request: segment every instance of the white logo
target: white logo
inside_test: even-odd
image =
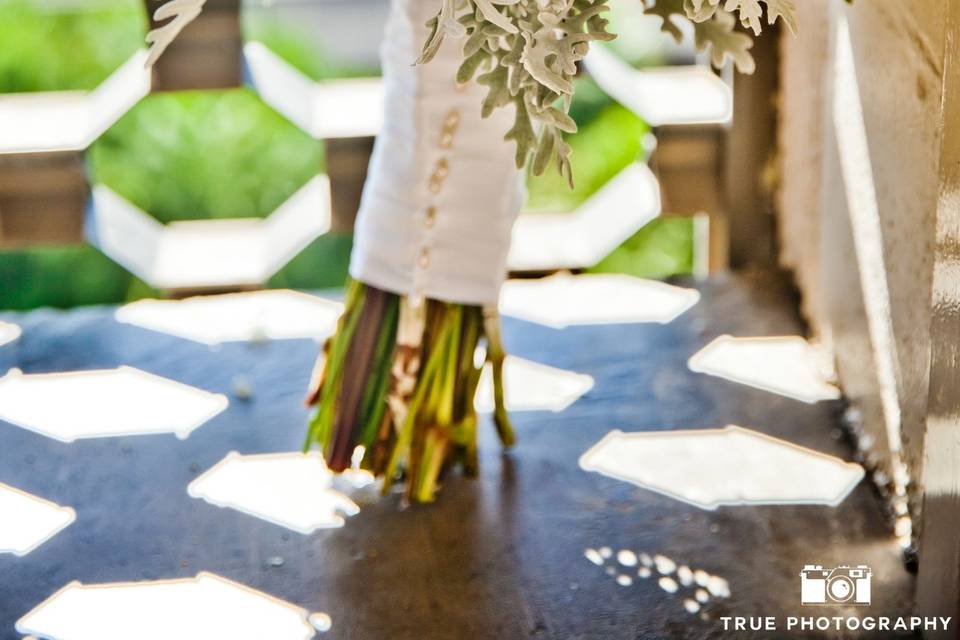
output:
[[[801,600],[803,605],[869,605],[871,601],[871,581],[872,571],[869,566],[861,565],[854,567],[843,565],[830,570],[818,565],[805,565],[800,574],[801,580]]]

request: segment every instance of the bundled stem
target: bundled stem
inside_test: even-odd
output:
[[[396,477],[405,477],[407,499],[419,502],[432,502],[443,472],[457,462],[470,475],[478,471],[477,422],[474,399],[483,368],[474,359],[483,338],[487,339],[486,361],[491,364],[495,393],[495,423],[502,442],[508,446],[516,440],[503,403],[503,352],[497,315],[480,307],[429,300],[418,303],[352,280],[348,285],[346,307],[335,335],[326,342],[307,400],[316,406],[304,447],[322,449],[330,467],[337,472],[349,468],[356,447],[364,447],[360,466],[383,478],[383,490],[387,493]]]

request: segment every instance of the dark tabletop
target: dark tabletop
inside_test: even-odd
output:
[[[703,301],[679,319],[665,326],[643,324],[579,327],[560,331],[511,319],[504,321],[507,346],[515,355],[594,376],[597,385],[567,411],[515,414],[519,445],[503,454],[488,421],[483,422],[481,478],[448,477],[436,504],[401,509],[397,495],[367,505],[342,528],[304,536],[233,510],[217,508],[187,495],[186,485],[233,450],[246,454],[300,450],[306,417],[301,398],[318,346],[307,339],[210,347],[114,322],[111,307],[2,316],[23,326],[23,337],[13,349],[14,364],[27,373],[115,367],[126,364],[230,397],[235,376],[247,376],[254,391],[249,402],[231,398],[231,407],[183,441],[168,435],[83,440],[68,445],[0,421],[0,481],[77,509],[78,521],[25,557],[0,554],[0,639],[15,639],[14,622],[71,580],[86,584],[193,576],[207,570],[312,610],[330,613],[334,627],[326,637],[341,639],[500,638],[724,638],[718,618],[728,615],[800,615],[798,570],[805,564],[868,564],[874,569],[873,613],[894,616],[910,612],[912,587],[874,489],[863,481],[839,507],[809,506],[722,507],[711,512],[578,468],[578,457],[612,428],[628,431],[700,428],[739,424],[850,460],[853,454],[840,429],[841,402],[810,405],[688,371],[685,360],[719,334],[772,335],[802,332],[792,295],[777,275],[757,273],[702,284]],[[733,596],[708,602],[703,617],[686,613],[679,597],[660,590],[654,578],[625,587],[584,558],[584,549],[605,546],[657,553],[728,578]]]

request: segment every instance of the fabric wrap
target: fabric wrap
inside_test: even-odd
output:
[[[357,221],[350,270],[351,276],[365,283],[415,300],[428,298],[465,304],[495,304],[504,277],[512,227],[525,198],[522,172],[515,169],[514,145],[503,140],[515,117],[512,107],[495,110],[489,118],[482,118],[480,111],[485,89],[474,82],[458,86],[454,77],[462,59],[463,39],[447,38],[435,58],[426,65],[414,65],[430,30],[424,24],[439,11],[440,0],[394,0],[381,53],[386,91],[386,115],[384,128],[377,139]]]

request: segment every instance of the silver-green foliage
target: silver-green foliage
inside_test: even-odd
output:
[[[489,88],[482,105],[483,115],[510,104],[515,106],[515,123],[505,137],[517,143],[516,160],[519,169],[531,160],[533,174],[541,175],[554,159],[561,174],[572,184],[569,147],[561,134],[576,131],[576,125],[568,113],[573,94],[577,63],[587,54],[591,42],[614,39],[602,14],[609,9],[607,0],[443,0],[440,10],[428,23],[431,32],[418,63],[430,62],[446,37],[465,38],[464,60],[457,73],[458,82],[475,81]],[[770,24],[781,18],[794,32],[796,28],[794,0],[638,0],[645,3],[645,12],[662,17],[663,30],[679,40],[682,34],[676,20],[688,20],[693,23],[696,45],[701,50],[710,50],[713,63],[721,67],[729,56],[740,72],[751,73],[754,69],[751,35],[735,30],[737,21],[758,35],[762,28],[763,2]]]

